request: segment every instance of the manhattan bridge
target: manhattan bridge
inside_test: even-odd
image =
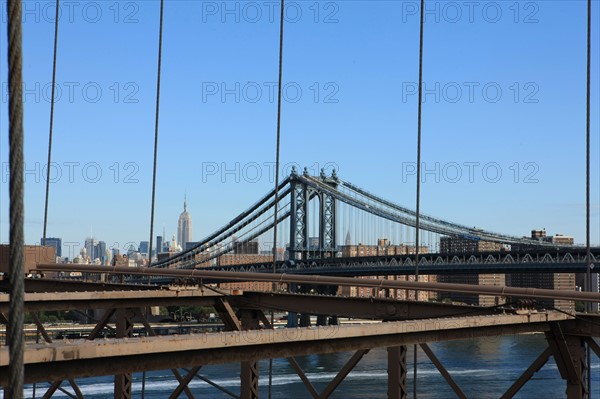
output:
[[[24,242],[22,24],[22,1],[7,1],[9,77],[10,223],[10,259],[0,264],[6,272],[0,276],[0,323],[5,337],[0,348],[0,385],[8,399],[22,399],[24,383],[48,399],[57,393],[74,398],[85,398],[79,379],[110,375],[114,399],[145,396],[147,371],[166,370],[172,374],[173,389],[168,398],[195,397],[190,382],[199,379],[224,396],[248,399],[272,394],[273,359],[283,359],[292,367],[311,398],[329,398],[368,352],[381,347],[386,352],[379,361],[386,366],[387,398],[409,398],[408,346],[413,347],[413,398],[418,397],[419,350],[427,357],[457,398],[468,397],[428,343],[534,333],[544,334],[544,348],[510,385],[499,387],[499,398],[513,398],[552,357],[563,381],[567,399],[592,398],[594,391],[591,357],[600,357],[600,316],[592,308],[600,302],[600,295],[591,285],[597,279],[600,248],[590,247],[590,118],[591,0],[587,0],[587,78],[586,247],[506,235],[420,213],[421,124],[424,11],[425,1],[420,1],[419,84],[415,209],[394,203],[340,178],[337,174],[313,176],[296,170],[279,181],[284,21],[284,0],[280,1],[278,104],[274,188],[245,211],[192,247],[140,268],[121,265],[60,264],[38,259],[25,267]],[[584,291],[505,285],[493,280],[491,284],[462,284],[434,281],[445,276],[532,274],[562,275],[586,274]],[[210,307],[219,315],[219,329],[175,330],[171,322],[151,319],[152,309],[183,306]],[[352,353],[336,375],[323,388],[314,382],[296,359],[302,355]],[[154,223],[164,0],[160,2],[154,153],[149,242],[151,255]],[[71,311],[83,315],[87,325],[65,337],[39,318],[44,311]],[[232,392],[199,372],[205,367],[227,363],[239,363],[239,392]],[[491,306],[475,306],[422,299],[421,292],[466,294],[493,298]],[[51,159],[59,12],[58,0],[56,10],[48,165]],[[442,251],[442,241],[452,239],[485,245],[478,251]],[[539,304],[543,300],[585,303],[585,312]],[[267,283],[264,290],[226,288],[228,282]],[[349,286],[369,289],[367,296],[337,295]],[[344,253],[351,243],[378,248],[367,253]],[[50,176],[46,180],[46,194],[43,240],[46,236]],[[261,360],[269,362],[268,383],[259,378]],[[286,313],[287,325],[276,325],[274,312]],[[413,292],[403,297],[387,295],[391,291]],[[25,328],[24,315],[29,315],[34,327]],[[311,325],[311,316],[317,316],[317,326]],[[502,355],[512,356],[509,348]],[[337,322],[348,317],[347,324]]]

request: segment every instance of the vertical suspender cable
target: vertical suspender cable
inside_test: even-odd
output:
[[[157,158],[158,143],[159,121],[160,97],[161,70],[162,52],[163,15],[164,5],[164,0],[160,0],[159,32],[158,54],[157,65],[157,84],[156,97],[155,120],[154,150],[153,155],[153,174],[152,181],[151,204],[150,232],[148,253],[149,265],[152,261],[153,233],[154,218],[156,182]],[[145,384],[146,374],[144,370],[142,377],[142,390],[141,397],[144,399],[145,395]]]
[[[275,196],[273,237],[273,273],[276,273],[277,251],[277,228],[278,210],[279,192],[278,188],[279,182],[280,145],[281,127],[281,115],[282,93],[282,78],[283,56],[284,21],[284,0],[281,0],[280,20],[279,39],[278,83],[277,114],[276,139],[275,182]],[[270,357],[269,364],[268,398],[272,399],[272,381],[273,361]],[[271,326],[274,326],[274,315],[271,311]]]
[[[52,82],[50,111],[49,134],[48,148],[47,167],[46,185],[45,200],[44,215],[43,236],[42,245],[46,245],[47,231],[47,222],[49,198],[50,174],[50,169],[52,148],[53,128],[54,111],[55,101],[56,75],[57,52],[59,17],[59,0],[56,0],[55,28],[54,37],[53,62]]]
[[[591,267],[590,244],[590,151],[591,147],[590,124],[590,92],[591,58],[591,0],[588,0],[587,5],[587,68],[586,91],[586,261],[587,265],[586,276],[586,290],[591,291]],[[591,303],[587,303],[586,305],[588,312],[590,309]]]
[[[421,166],[421,134],[422,100],[422,79],[423,51],[424,10],[424,0],[420,1],[420,28],[419,51],[419,72],[418,95],[418,107],[417,146],[417,153],[416,198],[415,242],[415,282],[419,280],[419,241],[420,237],[419,233],[420,221],[420,188]],[[416,399],[417,395],[417,345],[415,344],[413,348],[414,356],[413,367],[413,397]],[[415,300],[418,301],[418,290],[415,290]]]
[[[24,161],[23,156],[24,134],[23,130],[22,67],[22,5],[21,0],[12,0],[7,2],[8,28],[8,63],[9,71],[8,75],[9,87],[9,169],[10,222],[9,235],[10,245],[9,264],[10,268],[9,281],[10,286],[9,321],[7,328],[7,340],[9,347],[9,376],[8,399],[23,399],[24,369],[23,355],[24,345],[23,317],[24,313],[24,229],[23,225],[24,217],[24,196],[23,177]]]
[[[586,88],[586,265],[586,291],[592,291],[591,270],[592,264],[590,250],[590,153],[591,147],[590,124],[590,106],[591,100],[590,96],[591,76],[591,0],[587,0],[587,57],[586,61],[587,65]],[[588,398],[591,394],[591,353],[589,345],[586,345],[587,386]],[[586,305],[586,311],[590,312],[592,309],[592,304],[588,302]]]
[[[160,97],[161,70],[162,50],[163,17],[164,0],[160,0],[159,34],[158,52],[157,71],[157,84],[156,97],[155,120],[154,150],[153,159],[153,174],[152,181],[151,204],[150,232],[149,247],[149,263],[151,263],[152,256],[153,238],[154,211],[155,205],[156,174],[157,166],[157,155],[158,143],[159,121]]]
[[[51,93],[50,117],[49,126],[48,151],[47,164],[46,188],[45,195],[43,232],[41,245],[46,245],[48,212],[49,202],[50,174],[51,156],[52,152],[53,130],[54,111],[55,101],[56,75],[57,52],[59,17],[59,7],[60,5],[59,0],[56,0],[55,27],[54,37],[53,56],[52,86]],[[33,387],[33,398],[35,399],[36,395],[36,385],[34,382]],[[37,333],[39,334],[39,326],[36,326]],[[36,334],[36,343],[38,338]]]

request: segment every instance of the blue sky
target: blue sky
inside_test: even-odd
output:
[[[573,235],[578,243],[585,240],[585,1],[458,2],[428,1],[425,34],[422,161],[426,170],[422,187],[422,212],[508,234],[526,235],[532,227]],[[173,235],[186,192],[196,240],[215,230],[272,188],[272,167],[275,157],[276,100],[273,96],[277,73],[279,5],[268,1],[165,1],[165,7],[155,232]],[[299,1],[287,3],[285,32],[281,164],[307,166],[312,170],[337,168],[340,177],[396,202],[413,207],[415,194],[416,126],[418,63],[418,1]],[[153,147],[159,2],[146,1],[74,1],[61,6],[57,82],[60,93],[55,109],[53,159],[48,235],[79,243],[91,234],[115,247],[148,239]],[[42,233],[54,23],[54,2],[27,1],[24,19],[24,49],[26,164],[26,242],[37,243]],[[599,243],[600,146],[598,120],[598,29],[600,4],[594,0],[592,131],[592,242]],[[8,242],[7,113],[6,18],[3,13],[0,30],[1,132],[0,241]]]

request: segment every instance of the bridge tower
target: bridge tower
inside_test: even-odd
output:
[[[290,260],[300,259],[304,260],[314,258],[334,257],[337,250],[336,239],[336,202],[333,196],[319,190],[317,186],[312,186],[298,176],[295,168],[293,168],[290,177],[291,192],[290,235],[290,242],[288,250]],[[315,197],[319,202],[318,233],[319,231],[318,244],[311,242],[309,235],[309,204]],[[326,176],[323,169],[318,179],[325,183],[337,189],[338,179],[334,169],[331,177]],[[309,177],[308,169],[304,167],[303,177]]]
[[[290,243],[288,248],[289,260],[302,260],[331,257],[335,257],[337,252],[336,233],[336,199],[330,194],[319,189],[318,184],[312,184],[306,167],[301,178],[294,167],[290,176],[291,193],[290,232]],[[319,201],[318,214],[318,243],[313,242],[309,236],[309,202],[315,199]],[[298,285],[293,283],[290,288],[292,292],[301,292],[306,293],[312,291],[324,294],[334,294],[337,290],[337,286]],[[325,184],[337,188],[338,180],[335,170],[329,178],[322,169],[318,179]],[[333,316],[317,315],[317,325],[337,324],[337,318]],[[310,314],[300,314],[300,326],[310,326]],[[293,327],[297,326],[297,314],[290,312],[288,316],[288,326]]]

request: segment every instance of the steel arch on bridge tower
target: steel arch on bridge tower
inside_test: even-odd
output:
[[[290,211],[290,242],[288,250],[290,260],[305,260],[313,258],[335,257],[337,251],[336,234],[336,199],[330,194],[310,186],[304,181],[299,179],[295,169],[293,169],[289,180],[291,188]],[[318,241],[318,248],[314,247],[310,241],[309,232],[309,202],[315,199],[319,200],[318,230],[319,234]],[[337,189],[338,181],[335,172],[329,179],[322,170],[319,178],[326,184]],[[309,177],[306,167],[302,175]]]

